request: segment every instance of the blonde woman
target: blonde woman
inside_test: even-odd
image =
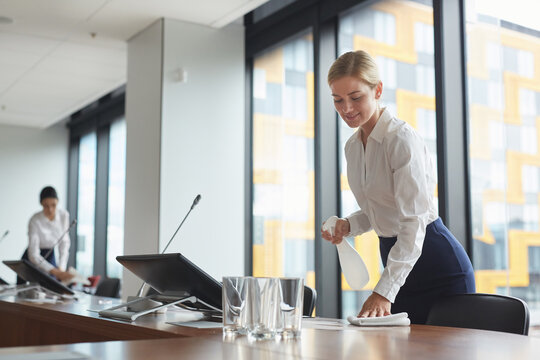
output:
[[[395,117],[379,104],[383,89],[383,84],[379,77],[376,63],[364,50],[342,54],[332,65],[328,74],[328,80],[336,110],[349,127],[358,129],[348,140],[345,146],[348,182],[361,210],[337,221],[334,236],[321,229],[323,238],[335,244],[341,243],[344,236],[356,236],[373,229],[380,238],[380,251],[384,270],[373,292],[364,303],[357,317],[370,317],[383,316],[404,311],[408,313],[412,323],[425,323],[432,302],[445,295],[475,292],[474,274],[471,262],[463,248],[439,218],[434,195],[436,182],[434,165],[424,142],[411,126]]]

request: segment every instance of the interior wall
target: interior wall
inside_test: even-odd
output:
[[[157,253],[158,249],[159,227],[159,194],[161,126],[162,54],[162,43],[163,21],[159,20],[128,41],[128,66],[126,92],[126,174],[125,197],[124,250],[124,255]],[[131,273],[124,269],[123,280],[122,296],[134,295],[142,282]]]
[[[180,252],[220,282],[223,275],[244,275],[244,146],[245,122],[244,27],[236,23],[220,29],[166,19],[164,30],[164,45],[161,162],[160,222],[160,251],[164,248],[188,210],[197,194],[202,197],[166,252]],[[184,83],[179,76],[185,76]]]
[[[19,259],[26,248],[28,243],[28,221],[35,212],[42,210],[39,201],[39,193],[44,186],[50,185],[56,188],[59,198],[59,206],[65,209],[67,205],[67,173],[69,132],[64,125],[59,124],[46,129],[42,129],[5,125],[0,125],[0,233],[0,237],[9,229],[9,234],[0,243],[0,260],[12,260]],[[15,273],[0,262],[0,277],[9,282],[14,283],[16,278]]]

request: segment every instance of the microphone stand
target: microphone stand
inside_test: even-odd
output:
[[[168,248],[172,241],[183,224],[191,212],[201,199],[201,195],[200,194],[196,196],[190,209],[185,216],[168,242],[166,246],[161,253],[162,254],[166,253],[165,252]],[[141,298],[143,290],[146,283],[147,282],[143,282],[137,293],[137,296]]]
[[[194,200],[189,210],[179,225],[174,233],[161,253],[164,254],[187,218],[196,205],[197,205],[202,197],[199,193]],[[147,300],[138,305],[140,306],[129,306],[127,310],[137,311],[141,311],[149,307],[154,307],[161,303],[155,301],[150,299],[145,299]],[[146,284],[144,281],[138,291],[136,296],[128,296],[128,302],[132,302],[142,298],[143,291]]]
[[[77,222],[77,221],[75,218],[71,223],[67,230],[63,233],[45,255],[43,258],[46,259],[51,253],[58,244],[62,239],[71,229]]]
[[[54,249],[62,239],[71,229],[77,222],[77,221],[78,220],[74,219],[69,226],[64,232],[53,245],[45,255],[46,256],[43,256],[38,265],[42,265],[41,264],[54,250]]]

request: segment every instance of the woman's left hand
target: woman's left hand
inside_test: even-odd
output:
[[[391,302],[387,299],[377,293],[373,292],[364,303],[361,310],[358,315],[358,317],[378,317],[383,316],[390,315],[391,306]]]

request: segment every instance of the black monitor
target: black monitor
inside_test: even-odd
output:
[[[27,281],[33,283],[37,283],[43,287],[58,294],[63,294],[74,295],[73,291],[48,274],[44,272],[35,265],[26,259],[20,260],[6,260],[2,262],[15,272],[22,278]]]
[[[122,265],[163,295],[168,296],[194,296],[206,303],[218,309],[222,309],[222,287],[221,283],[217,281],[181,254],[179,253],[174,253],[170,254],[140,255],[118,256],[116,258]]]

